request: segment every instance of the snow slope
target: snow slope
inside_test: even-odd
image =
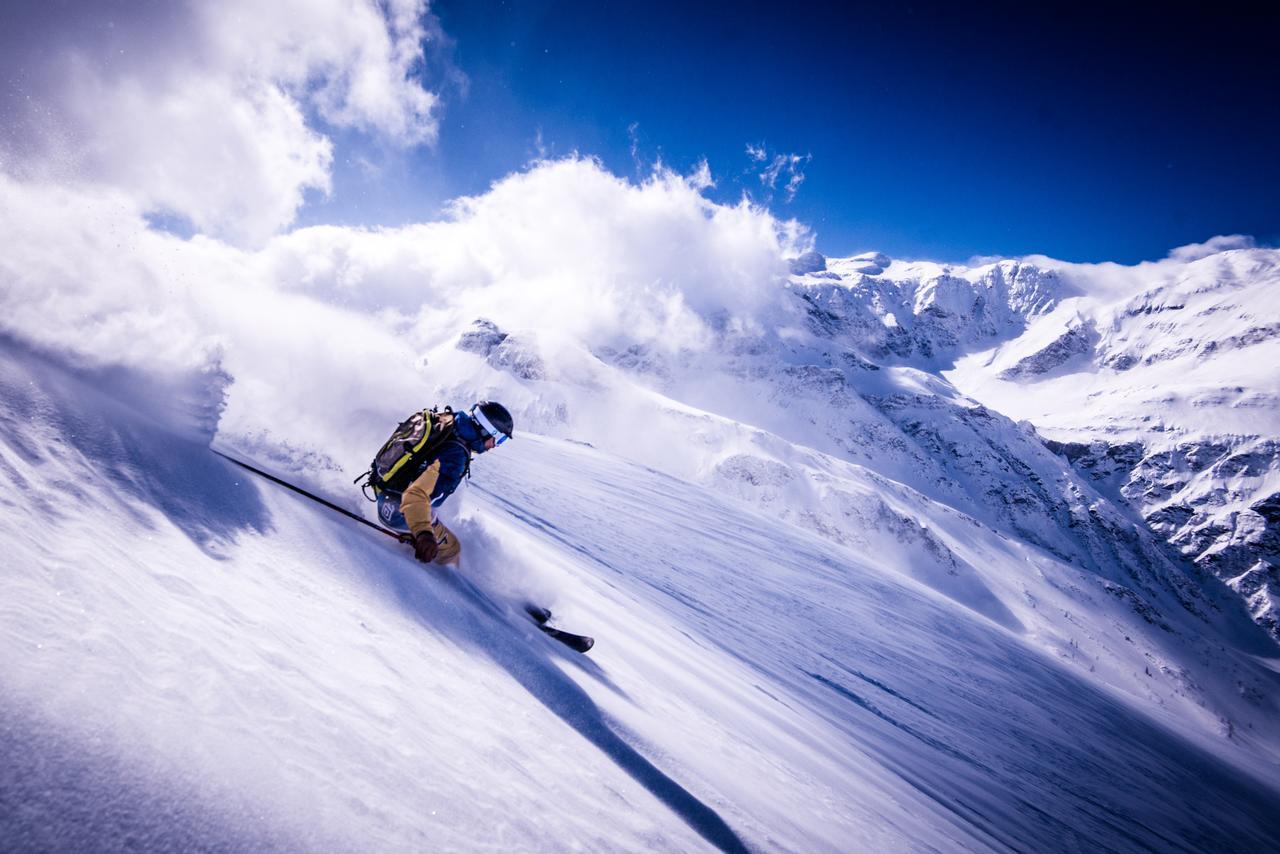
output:
[[[456,848],[865,850],[973,848],[1262,849],[1280,829],[1280,776],[1276,772],[1276,673],[1245,648],[1216,639],[1212,668],[1180,634],[1148,623],[1123,601],[1092,593],[1090,609],[1075,608],[1089,575],[959,515],[934,509],[939,540],[1020,581],[1020,597],[998,589],[984,606],[977,579],[947,595],[884,564],[876,552],[839,543],[736,500],[582,443],[527,435],[478,461],[455,520],[468,545],[464,576],[420,568],[400,547],[272,485],[251,481],[207,452],[200,422],[155,410],[125,373],[70,369],[14,341],[5,343],[3,366],[3,618],[0,623],[5,753],[0,834],[10,848],[279,847],[315,850]],[[525,593],[551,605],[566,626],[595,633],[600,643],[588,658],[565,651],[518,617],[515,607]],[[1235,692],[1209,682],[1220,671],[1239,681]],[[1229,704],[1229,720],[1203,703]]]

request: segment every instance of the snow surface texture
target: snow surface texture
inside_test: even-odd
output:
[[[1274,676],[1231,647],[1214,654],[1245,686],[1227,724],[1214,718],[1191,685],[1216,688],[1182,636],[1152,625],[1084,574],[955,514],[937,516],[937,540],[1003,572],[1020,591],[992,621],[844,546],[714,493],[582,444],[522,435],[506,454],[483,458],[454,521],[468,541],[467,576],[420,568],[400,547],[282,489],[246,478],[189,438],[111,398],[112,381],[51,366],[10,345],[3,360],[5,512],[0,520],[9,569],[4,581],[5,765],[0,833],[10,848],[253,847],[384,850],[425,848],[886,850],[906,848],[1162,848],[1265,848],[1280,829],[1274,752]],[[542,596],[568,624],[602,637],[590,658],[567,652],[518,617],[516,590]]]
[[[1216,246],[1136,268],[1075,266],[1034,258],[961,268],[868,255],[828,262],[799,228],[752,207],[707,203],[697,180],[662,171],[635,185],[578,158],[538,165],[454,206],[447,220],[393,230],[302,228],[252,250],[159,232],[127,198],[0,177],[0,398],[0,548],[7,562],[0,592],[1,838],[19,848],[254,847],[329,849],[763,849],[767,850],[1265,848],[1280,830],[1280,701],[1268,542],[1276,390],[1266,318],[1276,252]],[[215,458],[210,442],[373,518],[351,483],[390,428],[416,406],[500,399],[516,413],[517,439],[474,461],[473,480],[445,509],[465,543],[461,572],[424,570],[397,544]],[[599,638],[585,659],[544,638],[519,610],[526,599],[552,607],[561,625]],[[1160,326],[1181,300],[1193,330]],[[1223,573],[1228,557],[1261,569]]]

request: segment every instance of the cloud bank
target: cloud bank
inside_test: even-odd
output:
[[[757,335],[782,304],[787,257],[810,245],[807,231],[746,202],[727,207],[705,199],[701,178],[660,170],[638,183],[615,175],[591,158],[544,161],[502,180],[482,195],[458,199],[442,220],[395,229],[313,227],[278,235],[259,247],[241,247],[201,235],[186,240],[147,226],[146,197],[103,186],[63,185],[0,174],[0,237],[11,250],[0,257],[0,331],[90,367],[120,365],[162,378],[230,376],[228,411],[242,436],[283,426],[320,444],[347,432],[358,413],[376,413],[384,420],[469,380],[424,359],[438,347],[453,353],[452,341],[478,318],[580,353],[635,347],[672,353],[709,347],[726,328]]]
[[[1238,234],[1216,236],[1202,243],[1188,244],[1171,250],[1168,256],[1169,260],[1181,262],[1191,262],[1220,252],[1238,249],[1251,249],[1257,246],[1256,240],[1251,236]]]
[[[673,354],[705,348],[727,329],[756,335],[782,299],[785,258],[812,243],[804,229],[748,202],[716,205],[703,195],[712,184],[705,162],[688,177],[659,166],[644,178],[629,181],[584,156],[537,162],[474,196],[457,199],[441,219],[398,229],[327,227],[286,230],[308,192],[327,192],[335,147],[328,130],[349,127],[402,146],[426,143],[437,133],[438,100],[415,80],[415,71],[435,25],[421,0],[291,0],[269,4],[232,0],[146,7],[107,0],[70,9],[36,9],[0,38],[0,62],[21,84],[0,102],[8,118],[0,149],[0,332],[87,370],[124,369],[211,412],[227,398],[221,426],[242,437],[281,432],[312,447],[330,446],[352,433],[352,418],[383,422],[442,394],[464,394],[486,381],[484,361],[442,365],[458,336],[480,317],[589,366],[593,352],[635,349]],[[149,222],[185,222],[189,240],[149,226]]]
[[[243,244],[259,244],[292,221],[308,192],[328,193],[334,149],[322,126],[361,131],[404,147],[432,142],[438,131],[438,97],[414,78],[431,23],[424,0],[282,0],[270,3],[224,0],[145,7],[118,3],[33,4],[13,14],[0,56],[0,68],[15,84],[0,104],[7,130],[0,138],[0,156],[8,173],[57,182],[100,185],[124,191],[144,209],[186,219],[200,232]]]

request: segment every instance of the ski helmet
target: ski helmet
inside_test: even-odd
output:
[[[482,401],[474,406],[471,411],[471,416],[481,428],[491,437],[495,438],[495,444],[499,444],[512,437],[513,427],[513,420],[511,415],[505,407],[499,403],[491,401]]]

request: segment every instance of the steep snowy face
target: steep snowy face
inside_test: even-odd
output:
[[[1016,420],[1030,422],[1047,440],[1047,447],[1067,460],[1115,504],[1134,508],[1173,551],[1212,572],[1244,597],[1255,619],[1280,640],[1280,597],[1278,540],[1280,401],[1280,254],[1272,249],[1235,249],[1188,261],[1172,260],[1133,267],[1074,265],[1043,259],[1034,264],[1009,261],[971,269],[878,260],[868,269],[866,257],[809,266],[792,279],[797,295],[810,306],[810,327],[867,360],[939,368],[963,393]]]
[[[1241,634],[1232,617],[1220,614],[1227,593],[1172,556],[1123,501],[1110,498],[1048,448],[1034,431],[960,394],[938,374],[906,366],[881,366],[838,343],[804,328],[812,307],[800,298],[770,332],[725,330],[714,349],[672,354],[655,347],[590,350],[549,340],[535,330],[509,330],[483,318],[426,358],[446,375],[462,378],[459,388],[490,388],[518,411],[517,421],[532,431],[582,441],[674,476],[752,502],[779,521],[808,529],[839,545],[877,556],[886,564],[993,621],[1019,631],[1046,632],[1045,616],[1033,611],[1027,624],[1009,615],[1030,567],[993,564],[966,547],[966,537],[941,534],[942,519],[1027,544],[1080,570],[1090,582],[1072,587],[1076,610],[1098,608],[1098,596],[1112,598],[1138,618],[1182,638]]]
[[[1277,755],[1274,673],[1254,657],[1275,654],[1274,644],[1245,615],[1239,595],[1172,549],[1152,524],[1189,525],[1179,509],[1146,521],[1134,489],[1181,488],[1172,471],[1244,491],[1269,450],[1243,468],[1216,466],[1246,436],[1273,441],[1275,427],[1221,427],[1231,410],[1213,366],[1272,345],[1240,331],[1249,302],[1227,308],[1234,287],[1258,288],[1267,254],[1216,256],[1143,268],[1081,268],[1040,259],[955,267],[870,256],[826,262],[796,228],[752,207],[710,204],[689,181],[664,172],[635,185],[577,159],[542,165],[455,206],[449,220],[393,230],[303,228],[254,251],[154,232],[142,216],[67,190],[43,206],[41,188],[0,181],[0,226],[13,250],[0,259],[0,324],[20,367],[44,358],[86,372],[76,386],[39,400],[19,367],[3,389],[14,416],[0,419],[18,461],[30,452],[29,415],[85,398],[79,385],[176,409],[163,426],[200,450],[212,440],[353,509],[372,513],[352,484],[390,428],[416,407],[499,399],[516,415],[516,440],[477,462],[478,505],[510,515],[515,534],[474,526],[468,572],[522,554],[530,539],[560,543],[553,563],[581,565],[582,578],[633,579],[643,596],[691,604],[682,636],[724,635],[713,623],[740,618],[733,594],[707,601],[680,580],[697,564],[705,587],[740,589],[744,570],[767,581],[782,567],[857,578],[869,565],[900,588],[1014,642],[1248,762]],[[267,565],[293,566],[286,557],[314,525],[298,516],[285,540],[270,533],[272,494],[243,521],[236,508],[242,485],[220,468],[169,470],[191,454],[157,455],[131,418],[84,468],[106,467],[94,496],[122,489],[173,520],[174,553],[234,559],[216,524],[226,514]],[[1235,439],[1184,429],[1179,441],[1204,443],[1163,459],[1151,448],[1153,426],[1200,415]],[[1183,344],[1160,325],[1183,310],[1223,329],[1213,350]],[[759,601],[799,608],[792,631],[807,636],[812,609],[791,584]],[[878,710],[846,696],[834,675],[810,661],[805,680],[883,721]],[[1270,388],[1261,368],[1232,380],[1242,401]],[[1179,380],[1186,400],[1162,398],[1148,387],[1153,376]],[[858,586],[824,589],[811,599],[855,606]],[[1250,597],[1270,596],[1265,580],[1245,574],[1232,582]],[[69,484],[77,475],[58,454],[44,471]],[[20,544],[28,522],[14,509],[5,537]],[[823,655],[840,662],[859,642],[824,643]],[[602,547],[595,531],[621,525],[617,549]],[[1088,442],[1106,441],[1097,455],[1045,442]],[[129,542],[118,541],[114,571],[127,574]],[[930,618],[915,624],[932,638],[953,628]],[[943,667],[958,673],[972,651],[958,648]],[[265,590],[254,614],[277,611],[277,594]],[[11,481],[36,483],[35,474],[12,461]],[[921,641],[908,631],[900,640],[905,663]],[[190,486],[176,499],[160,486],[170,477]],[[831,621],[860,638],[871,631],[842,617]],[[376,572],[389,573],[382,553],[365,555]],[[555,508],[555,499],[580,487],[578,499]],[[98,529],[114,528],[110,513],[94,517]],[[30,543],[31,564],[51,554]],[[1036,694],[1016,679],[1008,694]],[[34,585],[29,602],[54,594]],[[896,605],[882,618],[898,630]],[[93,396],[91,411],[114,405]]]
[[[1129,295],[1095,296],[1030,328],[1024,339],[968,359],[952,376],[959,386],[1015,417],[1029,418],[1056,442],[1052,447],[1140,511],[1150,525],[1182,554],[1222,578],[1245,599],[1255,619],[1280,639],[1280,519],[1276,509],[1280,504],[1280,374],[1280,252],[1259,249],[1225,251],[1187,264],[1155,266]]]

